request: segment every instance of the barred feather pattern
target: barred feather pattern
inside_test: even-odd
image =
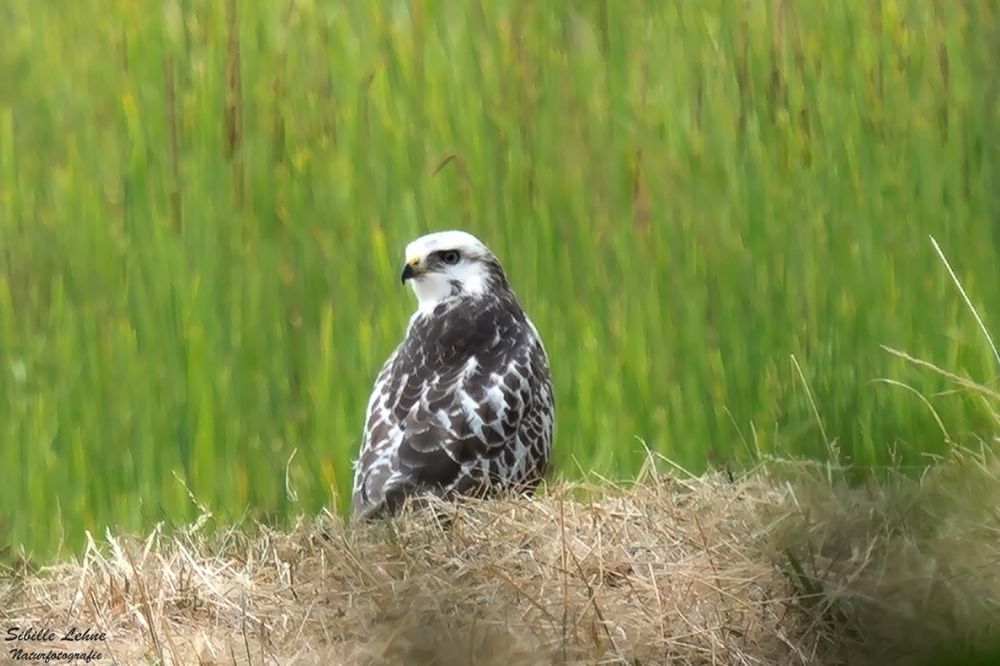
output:
[[[554,400],[548,359],[536,329],[509,288],[498,263],[492,267],[491,289],[481,294],[465,294],[456,283],[453,294],[429,312],[417,312],[411,320],[406,337],[387,360],[376,379],[367,408],[361,452],[356,464],[353,495],[353,515],[368,518],[397,511],[407,498],[431,494],[446,498],[461,495],[487,496],[505,488],[532,492],[547,471],[554,425]]]

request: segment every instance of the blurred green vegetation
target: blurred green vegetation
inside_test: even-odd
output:
[[[928,396],[957,441],[996,425],[978,404],[879,349],[884,343],[986,382],[997,374],[991,354],[927,239],[935,235],[985,317],[1000,312],[1000,78],[995,60],[1000,8],[989,1],[884,0],[873,3],[593,0],[562,3],[403,1],[389,3],[9,0],[0,7],[0,459],[7,478],[0,488],[1,541],[47,554],[111,523],[131,529],[189,519],[198,512],[187,490],[225,521],[245,514],[277,519],[346,501],[370,382],[402,334],[414,302],[396,280],[405,242],[430,229],[467,228],[496,250],[549,348],[557,389],[556,474],[571,477],[586,469],[619,478],[635,473],[649,447],[692,469],[747,464],[762,455],[839,456],[858,465],[919,464],[948,445],[926,405],[910,391],[872,380],[889,376]]]

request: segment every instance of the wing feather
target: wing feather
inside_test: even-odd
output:
[[[474,492],[480,484],[490,482],[488,471],[499,459],[506,468],[516,464],[516,455],[510,453],[530,408],[536,407],[538,387],[528,380],[536,375],[536,358],[545,356],[534,330],[516,304],[497,301],[490,307],[458,308],[441,316],[419,318],[412,323],[406,339],[387,361],[377,378],[366,416],[366,430],[355,481],[355,512],[371,516],[384,509],[393,510],[407,496],[430,491],[437,494]]]

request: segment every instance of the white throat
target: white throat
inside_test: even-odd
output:
[[[464,262],[460,265],[451,267],[445,272],[433,272],[424,274],[415,279],[410,280],[411,286],[418,299],[418,313],[430,313],[440,304],[449,298],[465,296],[474,296],[483,294],[488,287],[488,281],[483,265],[477,262]],[[458,290],[453,283],[457,283],[462,286]]]

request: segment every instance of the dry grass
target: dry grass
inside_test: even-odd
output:
[[[347,527],[340,518],[325,514],[286,533],[255,525],[207,536],[198,524],[170,537],[157,530],[144,540],[108,535],[105,544],[90,544],[81,560],[6,577],[0,587],[0,610],[5,626],[48,626],[58,631],[77,624],[108,632],[104,654],[122,663],[331,663],[408,664],[687,663],[766,664],[895,662],[943,647],[982,646],[996,628],[1000,589],[999,486],[997,457],[986,452],[962,455],[938,465],[920,479],[892,478],[855,487],[833,480],[827,468],[795,463],[771,464],[734,481],[721,474],[692,479],[648,472],[626,489],[607,484],[554,486],[540,497],[444,506],[375,525]]]

